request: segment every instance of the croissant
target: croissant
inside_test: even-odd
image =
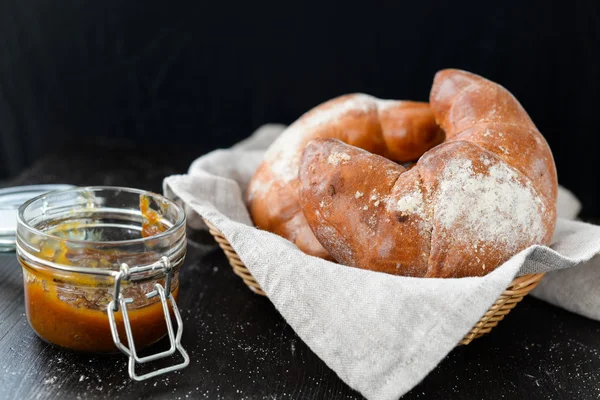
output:
[[[286,238],[294,243],[305,253],[319,257],[332,259],[316,238],[306,221],[298,199],[298,173],[300,157],[304,148],[309,141],[316,138],[335,138],[350,144],[399,162],[405,162],[415,160],[427,150],[442,142],[444,134],[435,121],[431,111],[426,103],[403,101],[383,100],[364,94],[353,94],[339,97],[323,104],[306,113],[281,134],[266,152],[264,160],[250,181],[246,194],[246,202],[254,224],[259,228],[270,231]]]
[[[552,154],[548,145],[518,101],[503,87],[482,77],[460,70],[442,70],[436,74],[430,94],[430,106],[435,118],[445,133],[445,141],[423,154],[415,165],[408,169],[385,158],[334,139],[316,139],[309,142],[303,151],[299,169],[299,197],[306,221],[321,244],[334,259],[349,266],[400,275],[420,277],[460,277],[485,275],[520,251],[534,244],[549,244],[556,222],[557,177]]]

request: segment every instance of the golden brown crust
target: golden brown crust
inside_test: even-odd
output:
[[[431,111],[426,103],[405,101],[382,100],[363,94],[352,94],[333,99],[309,111],[287,129],[282,134],[267,151],[264,162],[260,166],[251,181],[246,194],[246,202],[254,223],[259,228],[273,232],[290,240],[306,253],[323,258],[331,258],[316,238],[307,223],[298,201],[298,172],[300,157],[303,149],[309,141],[318,138],[335,138],[349,144],[400,162],[415,160],[429,149],[442,142],[444,138],[443,132],[435,122]]]
[[[401,270],[407,275],[422,276],[426,273],[429,250],[428,226],[422,230],[421,219],[388,211],[388,200],[394,191],[399,195],[413,189],[419,185],[419,176],[386,159],[333,139],[319,139],[309,142],[303,154],[300,172],[301,189],[300,200],[307,220],[318,238],[325,239],[323,243],[332,256],[339,262],[349,266],[362,267],[368,265],[370,269],[394,274]],[[400,185],[396,184],[400,178],[404,181]],[[404,229],[397,229],[399,223]],[[402,251],[397,250],[401,243]],[[363,171],[358,176],[356,171]]]
[[[502,86],[474,74],[459,70],[447,69],[436,74],[430,96],[431,106],[436,118],[446,133],[446,140],[464,140],[476,143],[496,154],[509,164],[531,179],[538,192],[550,202],[555,202],[557,195],[557,180],[554,160],[547,143],[517,99]]]
[[[433,277],[457,277],[485,275],[516,253],[534,244],[549,244],[555,226],[557,182],[553,159],[549,147],[521,105],[506,89],[481,77],[463,71],[445,70],[437,74],[431,91],[430,104],[436,119],[445,130],[447,141],[424,154],[413,168],[407,170],[390,161],[336,140],[317,139],[310,142],[304,151],[300,167],[300,201],[306,219],[319,241],[338,261],[351,266],[402,275]]]

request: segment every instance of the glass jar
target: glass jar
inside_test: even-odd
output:
[[[186,366],[190,361],[180,344],[182,323],[175,301],[179,290],[179,270],[186,254],[185,213],[179,206],[160,195],[135,189],[111,187],[85,187],[47,193],[30,200],[20,207],[17,220],[17,255],[23,271],[26,312],[29,323],[38,336],[46,341],[68,349],[98,353],[124,352],[130,359],[129,371],[132,378],[139,380]],[[173,354],[178,349],[184,357],[184,363],[159,370],[143,376],[134,375],[134,363],[150,361]],[[143,358],[137,357],[137,351],[158,341],[168,333],[172,348],[164,352]],[[176,335],[171,320],[173,315],[177,321]]]

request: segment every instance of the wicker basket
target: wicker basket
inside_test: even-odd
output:
[[[526,295],[538,285],[544,274],[540,273],[521,276],[514,279],[508,287],[465,337],[458,343],[461,345],[467,345],[472,341],[490,332]],[[239,257],[228,241],[217,228],[208,221],[204,220],[208,227],[210,232],[224,252],[230,263],[235,274],[242,278],[244,282],[254,293],[265,296],[267,295],[261,288]]]

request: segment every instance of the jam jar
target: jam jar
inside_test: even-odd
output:
[[[160,195],[136,189],[113,187],[82,187],[43,194],[26,202],[18,209],[16,242],[17,256],[23,270],[24,292],[27,319],[35,333],[45,341],[72,350],[97,353],[123,352],[129,357],[129,373],[132,379],[141,380],[187,366],[190,360],[181,345],[182,321],[176,302],[179,290],[179,270],[186,254],[186,221],[184,211],[175,203]],[[173,355],[178,350],[185,361],[142,375],[135,374],[135,365]],[[138,351],[150,345],[169,335],[170,349],[144,357],[138,356]]]

